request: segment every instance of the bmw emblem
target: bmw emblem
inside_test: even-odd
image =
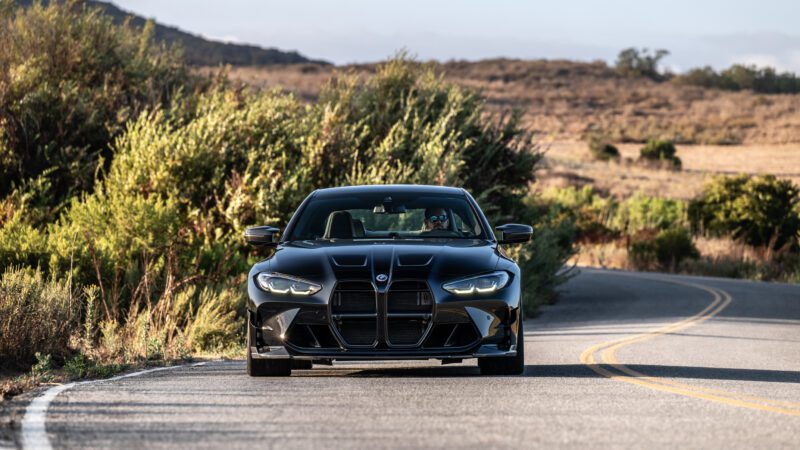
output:
[[[382,283],[387,281],[388,280],[388,276],[385,274],[380,274],[376,276],[376,281],[380,282]]]

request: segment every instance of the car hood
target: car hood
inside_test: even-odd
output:
[[[500,256],[495,243],[483,240],[450,239],[445,240],[402,240],[334,241],[303,241],[281,244],[271,257],[255,265],[251,273],[266,271],[282,273],[310,279],[325,279],[333,275],[338,279],[372,279],[382,273],[391,279],[428,278],[432,275],[440,280],[483,273],[496,269]]]

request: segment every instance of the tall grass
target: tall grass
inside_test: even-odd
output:
[[[0,360],[7,362],[32,363],[36,352],[64,357],[67,353],[69,341],[79,320],[80,304],[71,294],[69,282],[53,278],[47,279],[40,270],[11,267],[0,274]]]

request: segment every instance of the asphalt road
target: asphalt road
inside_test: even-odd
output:
[[[800,448],[800,286],[583,269],[566,287],[561,301],[526,323],[526,372],[520,377],[481,377],[474,363],[442,366],[435,362],[343,364],[295,372],[291,378],[248,378],[243,361],[213,362],[200,366],[172,369],[114,381],[78,385],[55,396],[45,414],[47,436],[54,448],[155,448],[159,447],[268,448],[562,447],[715,448]]]

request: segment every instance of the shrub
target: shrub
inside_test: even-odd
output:
[[[631,264],[636,268],[642,270],[649,270],[653,269],[671,271],[675,271],[682,262],[687,259],[695,259],[699,257],[699,253],[692,241],[691,235],[688,230],[681,228],[672,228],[656,232],[652,230],[643,230],[632,237],[628,249]]]
[[[95,378],[106,378],[122,370],[123,366],[119,364],[103,364],[89,357],[83,353],[79,353],[65,360],[64,367],[63,367],[68,379],[74,380],[86,378],[90,377]]]
[[[687,205],[685,201],[655,197],[651,197],[638,193],[619,204],[612,222],[614,228],[622,233],[630,235],[642,230],[650,229],[659,230],[665,230],[678,227],[684,227],[688,226],[687,213]]]
[[[152,23],[141,31],[129,26],[115,26],[110,18],[76,0],[35,3],[29,8],[10,8],[4,3],[0,19],[0,108],[0,197],[6,195],[13,185],[48,171],[56,201],[64,200],[74,189],[88,190],[94,179],[98,157],[109,157],[109,144],[124,128],[124,124],[145,108],[167,101],[174,92],[188,85],[187,71],[178,52],[152,42]]]
[[[540,305],[551,303],[557,298],[557,287],[567,281],[575,272],[566,266],[567,262],[575,253],[574,244],[576,231],[572,220],[559,217],[550,210],[545,215],[534,220],[527,216],[526,221],[539,223],[535,228],[533,238],[531,242],[516,248],[509,249],[510,254],[516,259],[520,267],[522,275],[522,292],[525,316],[536,316]],[[535,207],[528,211],[535,211]],[[534,201],[531,197],[528,202]]]
[[[37,351],[34,356],[37,362],[31,367],[31,372],[33,377],[47,383],[52,377],[53,363],[51,355],[44,355]]]
[[[602,161],[617,160],[620,158],[620,152],[614,145],[598,137],[591,137],[588,142],[589,152],[593,159]]]
[[[47,355],[62,356],[68,353],[68,343],[77,323],[79,302],[70,295],[68,284],[56,279],[45,279],[41,271],[15,268],[7,268],[0,277],[0,360],[32,363],[37,352]]]
[[[562,220],[568,220],[573,223],[576,239],[580,242],[592,243],[609,241],[619,236],[619,231],[613,227],[613,220],[619,204],[611,197],[602,197],[590,185],[579,188],[570,186],[565,188],[552,188],[542,192],[542,199],[555,216]]]
[[[714,235],[730,235],[752,246],[767,246],[773,249],[778,249],[785,246],[796,247],[800,230],[800,214],[797,209],[800,204],[800,189],[788,180],[781,180],[771,175],[750,177],[746,175],[716,177],[704,187],[703,194],[690,205],[690,217],[694,228],[701,232],[707,232]]]
[[[640,150],[640,161],[665,163],[672,167],[679,168],[681,167],[681,161],[676,155],[676,148],[672,142],[663,140],[650,140]]]

